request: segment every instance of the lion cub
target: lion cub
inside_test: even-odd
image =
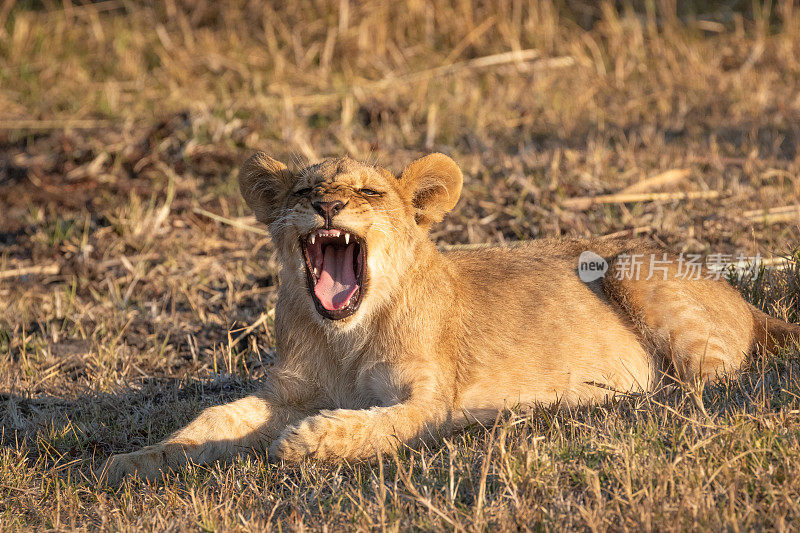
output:
[[[131,472],[151,479],[190,460],[202,464],[244,451],[268,449],[270,456],[295,461],[308,457],[319,459],[362,459],[477,420],[492,419],[503,407],[561,400],[572,404],[605,400],[616,391],[640,391],[652,388],[663,371],[671,368],[680,378],[709,377],[736,371],[758,341],[770,348],[800,331],[799,327],[768,317],[745,302],[736,290],[721,280],[681,278],[661,250],[647,243],[615,240],[546,240],[515,247],[441,253],[427,237],[429,228],[457,204],[463,175],[452,159],[438,153],[414,161],[398,177],[386,170],[347,159],[329,159],[296,172],[261,152],[246,161],[239,175],[240,191],[259,220],[268,225],[282,265],[276,314],[277,360],[261,393],[203,411],[199,417],[161,443],[109,459],[106,472],[113,481]],[[605,275],[584,283],[578,271],[579,256],[589,250],[609,267]],[[645,259],[638,276],[610,275],[621,260],[637,256]],[[666,264],[655,276],[646,276],[654,258]]]

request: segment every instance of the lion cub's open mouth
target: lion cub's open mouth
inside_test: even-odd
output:
[[[311,233],[300,241],[304,256],[308,285],[317,310],[324,317],[335,320],[346,318],[357,310],[361,300],[364,272],[365,243],[362,238],[342,230],[334,229],[320,229]]]

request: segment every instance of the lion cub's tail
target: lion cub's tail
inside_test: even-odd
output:
[[[751,305],[750,307],[754,320],[755,341],[770,352],[774,352],[785,346],[791,342],[800,342],[800,325],[792,324],[777,318],[770,316]]]

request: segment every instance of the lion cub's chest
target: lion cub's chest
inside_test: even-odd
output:
[[[387,363],[373,363],[345,369],[339,374],[328,380],[326,384],[327,391],[337,408],[343,408],[358,409],[379,406],[387,406],[399,403],[408,398],[410,388],[402,383],[399,373]]]

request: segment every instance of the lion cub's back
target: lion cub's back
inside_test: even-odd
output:
[[[584,293],[587,286],[598,298],[605,299],[600,280],[586,284],[580,281],[577,268],[581,254],[588,251],[609,261],[621,253],[639,253],[656,251],[652,244],[641,240],[601,239],[542,239],[531,242],[466,250],[449,251],[444,254],[458,270],[463,281],[472,280],[476,283],[484,282],[490,290],[488,296],[498,296],[503,300],[520,294],[512,285],[521,283],[529,290],[548,296],[556,296],[553,284],[565,284],[576,290],[574,294],[557,296],[561,304],[566,303],[565,296],[577,296]]]

